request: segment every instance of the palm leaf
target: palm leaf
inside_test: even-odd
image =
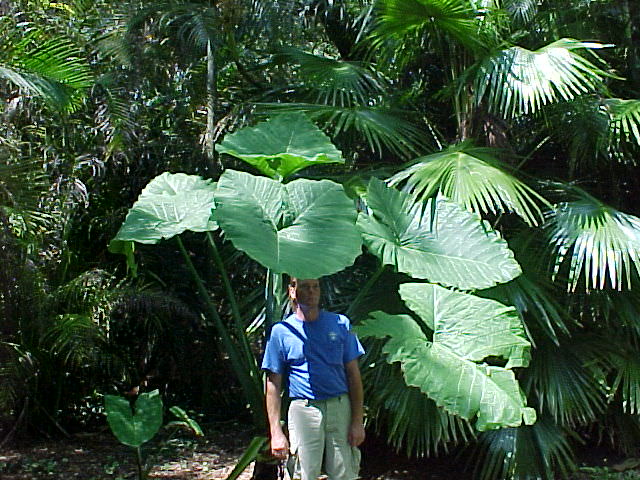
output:
[[[625,286],[631,288],[631,272],[640,268],[640,218],[618,211],[595,199],[576,187],[572,187],[572,190],[579,200],[559,204],[549,215],[548,221],[545,226],[550,244],[553,250],[553,278],[557,276],[562,265],[568,264],[568,289],[575,292],[580,276],[584,275],[586,289],[603,289],[607,286],[620,290]]]
[[[319,92],[316,102],[321,104],[348,107],[355,104],[366,105],[370,99],[383,93],[385,89],[384,80],[381,76],[361,63],[339,60],[325,56],[309,54],[297,48],[290,47],[279,50],[273,59],[279,63],[298,64],[297,73],[303,81],[304,88],[311,88]]]
[[[257,105],[260,110],[267,113],[272,112],[301,112],[321,124],[324,130],[329,132],[334,139],[343,136],[356,135],[362,138],[367,144],[371,151],[382,154],[386,148],[400,157],[407,158],[431,149],[424,131],[407,119],[408,112],[392,109],[382,106],[359,106],[345,107],[321,104],[307,103],[262,103]]]
[[[380,5],[379,23],[374,32],[374,44],[380,45],[387,38],[400,38],[427,30],[436,34],[446,34],[463,44],[474,48],[481,45],[478,33],[475,11],[467,0],[381,0]]]
[[[504,168],[492,154],[490,149],[473,147],[464,143],[459,145],[452,146],[443,151],[422,157],[414,161],[412,165],[390,178],[390,185],[394,186],[406,180],[404,190],[409,192],[422,202],[433,197],[439,193],[456,202],[466,209],[478,213],[490,213],[494,214],[515,212],[530,225],[537,225],[544,215],[537,203],[550,206],[546,200],[529,187],[505,172]]]
[[[544,480],[554,480],[558,471],[566,478],[576,467],[574,457],[565,431],[548,418],[541,418],[535,425],[516,428],[508,428],[481,433],[473,455],[476,459],[474,477],[483,480],[512,479],[510,478],[525,479],[533,478]]]
[[[530,23],[536,15],[538,8],[538,4],[537,0],[505,0],[503,6],[516,25],[525,25]]]
[[[640,146],[640,100],[627,100],[612,98],[604,101],[611,116],[611,132],[614,144],[618,145],[623,142],[633,143]]]
[[[33,95],[40,96],[52,106],[61,110],[73,111],[78,107],[85,90],[92,85],[93,81],[92,75],[87,62],[82,57],[80,50],[67,39],[45,39],[43,34],[38,31],[32,31],[20,42],[16,45],[8,55],[9,63],[0,64],[0,77]]]
[[[523,373],[522,384],[529,396],[536,399],[540,411],[546,410],[559,424],[569,426],[587,424],[597,418],[606,408],[606,386],[602,371],[594,360],[593,350],[599,347],[587,338],[572,337],[564,339],[559,346],[543,341],[538,343],[529,368]]]
[[[474,94],[477,103],[485,102],[491,111],[508,118],[539,111],[544,105],[562,100],[570,100],[580,95],[598,90],[602,85],[602,78],[610,75],[577,53],[580,49],[590,51],[606,46],[598,43],[588,43],[566,38],[558,40],[535,51],[516,46],[501,50],[486,58],[467,72],[474,86]]]

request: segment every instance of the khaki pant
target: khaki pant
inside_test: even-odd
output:
[[[288,421],[289,435],[292,455],[289,459],[288,466],[290,475],[293,480],[316,480],[320,475],[322,469],[327,474],[329,480],[354,480],[358,478],[360,459],[360,450],[348,444],[348,433],[351,417],[351,410],[349,398],[347,394],[326,400],[293,400],[290,405],[288,413]]]

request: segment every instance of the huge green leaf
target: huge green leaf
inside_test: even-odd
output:
[[[431,284],[409,283],[400,286],[400,294],[406,305],[423,319],[429,328],[434,331],[433,342],[452,350],[465,360],[480,361],[489,356],[502,357],[508,361],[506,368],[523,367],[528,365],[530,358],[530,343],[526,338],[522,322],[515,307],[504,305],[496,301],[456,292]]]
[[[433,339],[428,339],[420,325],[408,315],[391,315],[376,311],[356,329],[359,335],[365,337],[389,338],[383,349],[389,363],[400,362],[407,385],[417,387],[447,411],[469,420],[477,418],[475,426],[480,431],[535,422],[535,411],[527,406],[511,367],[524,366],[528,363],[530,346],[524,335],[523,328],[514,309],[491,300],[482,299],[466,294],[453,292],[438,286],[427,284],[402,286],[401,293],[408,305],[425,318],[425,322],[433,327]],[[501,357],[508,361],[506,367],[493,366],[479,362],[488,357]]]
[[[122,444],[137,448],[148,441],[156,434],[162,424],[163,405],[158,389],[151,392],[140,394],[135,403],[135,413],[131,408],[128,400],[122,397],[110,395],[105,395],[105,409],[108,422],[114,434]]]
[[[529,187],[509,174],[493,155],[490,149],[473,147],[467,144],[460,144],[448,148],[444,151],[422,157],[413,162],[411,166],[399,172],[391,178],[391,186],[406,180],[405,189],[420,199],[425,200],[440,193],[469,210],[479,213],[487,213],[514,212],[531,225],[537,225],[543,216],[538,203],[550,206],[547,201]]]
[[[331,163],[344,163],[341,152],[335,148],[328,137],[304,115],[300,113],[290,113],[277,116],[265,122],[260,123],[254,127],[248,127],[226,136],[223,142],[215,147],[219,153],[225,153],[241,159],[257,168],[261,172],[273,178],[283,179],[300,170],[312,165]]]
[[[434,282],[467,290],[487,288],[511,280],[519,275],[521,271],[506,243],[474,214],[464,210],[455,204],[442,199],[432,199],[426,207],[415,203],[413,197],[386,186],[378,180],[372,178],[366,198],[371,214],[361,213],[358,219],[358,226],[362,233],[365,245],[386,264],[394,265],[399,271],[417,278],[424,278]],[[435,207],[435,219],[431,215],[431,208]]]
[[[285,272],[297,277],[314,278],[334,273],[351,264],[360,253],[361,239],[355,226],[356,212],[352,201],[345,194],[342,186],[328,180],[316,181],[301,179],[285,184],[270,179],[228,169],[220,178],[215,198],[216,206],[216,219],[234,246],[274,272]]]
[[[138,199],[130,210],[114,241],[132,241],[148,244],[153,244],[163,239],[168,239],[187,230],[198,232],[217,230],[217,225],[212,218],[212,211],[214,207],[214,194],[216,186],[211,180],[205,180],[200,177],[181,173],[173,174],[166,172],[151,180],[144,189]],[[116,249],[116,245],[112,245],[112,249]]]

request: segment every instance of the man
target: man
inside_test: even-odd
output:
[[[265,352],[262,368],[267,371],[266,402],[271,434],[271,452],[275,457],[285,459],[291,451],[289,470],[293,479],[316,480],[323,469],[331,480],[354,480],[358,478],[360,453],[357,447],[364,441],[363,412],[363,392],[358,360],[364,351],[356,336],[350,332],[349,320],[345,316],[321,310],[319,306],[321,290],[318,279],[301,279],[291,278],[288,290],[294,313],[283,321],[274,325]],[[288,386],[291,401],[288,413],[289,443],[280,423],[281,397],[284,378]]]

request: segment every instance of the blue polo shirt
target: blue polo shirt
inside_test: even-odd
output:
[[[303,321],[292,315],[273,326],[266,348],[261,368],[285,376],[288,383],[290,397],[322,400],[335,397],[348,392],[348,387],[344,365],[364,354],[364,350],[358,339],[350,330],[350,322],[346,316],[321,310],[316,321]]]

